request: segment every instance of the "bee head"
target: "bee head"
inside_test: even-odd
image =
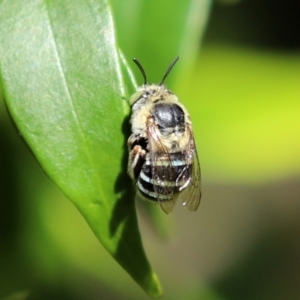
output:
[[[130,104],[132,105],[137,102],[139,101],[140,105],[142,105],[147,101],[149,100],[154,103],[160,100],[162,100],[168,95],[174,95],[163,85],[158,85],[154,84],[150,85],[146,84],[138,88],[138,91],[131,96],[130,100]]]
[[[147,81],[146,73],[144,69],[138,60],[135,57],[133,60],[136,64],[141,72],[144,80],[144,83],[142,87],[140,87],[138,91],[131,96],[130,100],[130,104],[132,105],[139,100],[141,100],[142,104],[144,102],[143,99],[146,101],[148,99],[152,96],[154,96],[158,94],[164,94],[164,92],[166,92],[170,93],[163,85],[164,82],[166,78],[178,60],[179,58],[178,56],[170,65],[164,75],[161,81],[158,85],[152,84],[154,85],[149,85]]]

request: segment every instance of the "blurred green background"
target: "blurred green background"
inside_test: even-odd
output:
[[[161,280],[164,290],[164,299],[300,299],[300,291],[300,87],[299,83],[300,75],[300,5],[293,1],[282,2],[278,1],[222,1],[214,2],[202,46],[198,36],[197,63],[184,69],[181,65],[185,59],[179,61],[177,75],[166,80],[188,109],[192,118],[202,168],[203,186],[203,198],[198,212],[190,213],[178,205],[171,216],[164,216],[170,232],[167,239],[155,234],[151,224],[140,208],[139,219],[145,248],[151,263]],[[9,296],[14,299],[149,299],[144,293],[102,248],[79,213],[51,182],[38,165],[12,123],[1,98],[0,110],[0,299]],[[166,67],[176,54],[159,59],[159,70],[154,70],[157,53],[151,53],[151,48],[140,58],[151,80],[159,81]],[[128,60],[134,55],[129,47],[124,51]],[[155,26],[153,21],[153,31],[163,31]],[[138,83],[142,81],[135,69]],[[166,32],[172,32],[172,28],[166,28]],[[157,9],[162,5],[157,2]]]

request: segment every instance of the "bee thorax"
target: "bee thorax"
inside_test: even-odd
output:
[[[156,123],[159,129],[173,128],[182,129],[184,130],[185,124],[185,116],[184,112],[180,106],[176,104],[172,103],[159,103],[154,106],[154,110],[153,115]]]

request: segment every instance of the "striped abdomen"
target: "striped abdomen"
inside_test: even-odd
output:
[[[143,164],[137,180],[137,186],[141,194],[146,198],[153,201],[167,201],[173,199],[175,196],[189,185],[191,179],[192,169],[192,161],[187,162],[184,153],[178,152],[177,153],[161,154],[162,155],[157,154],[156,160],[152,162],[149,153],[147,153],[145,162]]]

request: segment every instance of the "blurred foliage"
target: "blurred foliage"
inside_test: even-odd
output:
[[[299,84],[300,56],[295,53],[286,54],[278,51],[257,50],[212,44],[204,49],[195,70],[188,79],[180,82],[178,92],[186,98],[185,102],[190,110],[194,121],[194,126],[199,129],[196,133],[202,159],[202,169],[206,175],[204,179],[238,183],[248,182],[255,183],[269,181],[300,174],[300,157],[299,153],[300,145],[300,91]],[[200,88],[196,93],[195,87]]]
[[[152,271],[143,250],[137,222],[134,204],[134,195],[126,170],[126,139],[128,135],[128,117],[129,109],[126,100],[133,91],[135,84],[125,59],[119,52],[119,46],[115,41],[111,12],[107,1],[78,2],[66,1],[38,1],[1,1],[0,6],[1,25],[0,30],[1,45],[0,50],[1,78],[7,106],[22,136],[27,142],[38,161],[50,177],[79,210],[101,243],[142,288],[151,296],[156,297],[162,293],[157,277]],[[193,53],[193,57],[189,57],[189,61],[196,60],[197,40],[203,31],[208,12],[208,1],[203,1],[207,8],[203,12],[204,17],[195,19],[195,14],[203,6],[194,1],[182,1],[175,12],[168,20],[168,24],[175,24],[180,31],[169,41],[162,36],[154,38],[159,46],[152,47],[151,54],[154,48],[172,49],[176,53],[184,41],[189,53]],[[43,193],[48,184],[41,182],[39,187],[31,189],[32,197]],[[140,10],[141,15],[146,10],[153,20],[156,5],[150,4]],[[116,30],[121,37],[127,28],[122,25]],[[195,21],[192,28],[188,21],[193,13]],[[120,50],[126,53],[127,49],[120,42]],[[164,27],[165,19],[155,25]],[[152,30],[148,23],[142,30]],[[118,2],[115,6],[116,11],[121,10]],[[22,162],[22,171],[28,171]],[[143,34],[138,42],[143,42]],[[3,197],[8,199],[6,192]]]
[[[178,54],[182,58],[166,82],[187,107],[192,117],[203,176],[203,200],[197,213],[191,214],[178,207],[170,217],[174,219],[173,235],[167,241],[157,237],[141,211],[139,220],[148,257],[162,280],[166,299],[273,299],[300,299],[299,269],[300,193],[299,174],[300,168],[299,133],[300,97],[299,79],[300,55],[295,14],[300,12],[296,4],[255,0],[239,2],[235,5],[214,5],[211,19],[200,55],[194,37],[192,49],[185,49],[184,45],[166,46],[169,36],[175,36],[179,29],[169,18],[175,9],[183,10],[181,5],[172,3],[165,7],[159,1],[147,2],[135,1],[119,4],[113,1],[113,8],[117,35],[126,58],[138,57],[146,69],[150,81],[158,82],[169,62]],[[104,299],[148,299],[128,276],[99,245],[81,215],[43,173],[10,120],[1,101],[0,118],[1,159],[0,164],[0,213],[0,297],[29,293],[28,299],[99,299],[99,295]],[[165,19],[166,25],[157,22],[157,18]],[[141,82],[140,74],[135,69],[137,81]],[[199,57],[193,64],[193,55]],[[195,31],[200,36],[199,26]],[[204,23],[202,18],[197,25]]]
[[[180,0],[175,3],[171,0],[157,1],[127,1],[111,0],[116,26],[116,33],[120,46],[126,57],[129,60],[135,57],[140,61],[145,68],[149,78],[149,82],[155,83],[160,81],[166,69],[170,63],[175,57],[180,56],[180,61],[172,71],[172,76],[168,76],[168,86],[172,85],[174,78],[182,75],[182,73],[189,72],[195,61],[198,55],[199,44],[204,34],[205,27],[208,20],[211,3],[211,0]],[[135,65],[133,70],[136,75],[138,82],[142,83],[141,75]],[[124,13],[124,11],[130,11],[130,13]]]
[[[300,2],[292,0],[283,1],[277,0],[253,0],[249,1],[243,0],[218,0],[215,4],[206,35],[209,42],[216,41],[224,43],[241,44],[253,47],[268,48],[271,50],[279,49],[287,51],[299,51],[300,43],[300,37],[299,33],[300,21],[299,15],[300,7]],[[224,5],[217,5],[219,3]]]

